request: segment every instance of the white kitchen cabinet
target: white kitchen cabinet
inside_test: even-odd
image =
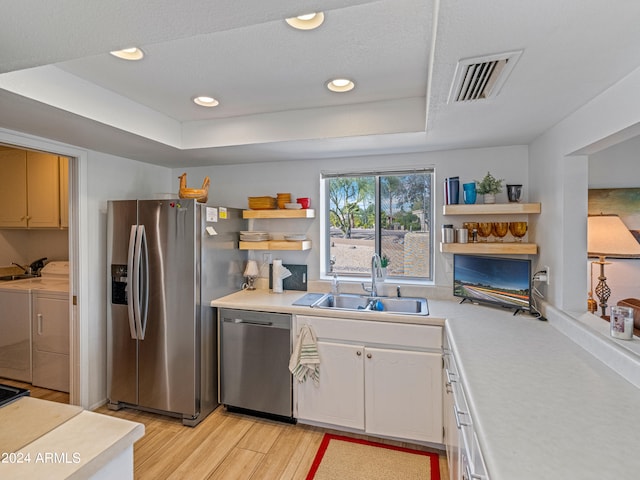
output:
[[[365,352],[365,392],[366,432],[371,434],[426,441],[442,441],[442,417],[441,390],[442,358],[440,353],[435,353],[366,347]]]
[[[31,298],[28,291],[6,291],[0,290],[0,377],[3,377],[31,383],[32,379],[31,356],[31,327],[29,319],[31,318]]]
[[[69,355],[69,305],[67,293],[49,292],[38,292],[33,294],[32,334],[33,364],[32,385],[67,392],[69,391],[70,370]]]
[[[0,210],[0,227],[11,228],[60,228],[60,161],[58,156],[40,152],[26,151],[14,149],[0,150],[0,165],[3,171],[2,180],[0,186],[0,201],[4,207]]]
[[[445,373],[443,376],[444,388],[443,410],[444,416],[444,441],[448,462],[449,476],[451,480],[461,480],[461,471],[460,467],[461,463],[460,453],[461,433],[456,423],[456,408],[453,390],[453,384],[457,381],[456,372],[446,335],[444,337],[443,353]]]
[[[300,422],[361,430],[369,434],[442,444],[442,427],[441,342],[442,328],[435,326],[302,316],[297,316],[294,322],[296,335],[302,324],[310,325],[318,337],[318,350],[320,358],[320,379],[317,385],[311,380],[296,385],[297,417]]]
[[[445,442],[450,476],[450,480],[471,480],[476,479],[489,480],[489,477],[474,427],[474,423],[468,403],[453,351],[449,347],[448,339],[445,334],[444,352],[445,384],[448,405],[445,411]]]
[[[298,385],[298,417],[313,421],[364,430],[364,377],[363,346],[318,341],[318,350],[321,360],[320,379],[317,385],[311,380]]]

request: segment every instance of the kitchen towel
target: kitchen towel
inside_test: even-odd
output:
[[[292,275],[290,271],[282,265],[282,260],[277,259],[273,261],[272,276],[272,293],[283,293],[283,279],[290,277]]]
[[[307,377],[311,377],[315,383],[319,383],[320,365],[320,361],[317,344],[317,340],[312,328],[308,325],[303,325],[300,329],[299,336],[289,363],[289,369],[295,378],[301,383],[305,382]]]
[[[283,290],[292,290],[307,291],[307,265],[287,264],[283,263],[283,267],[287,268],[292,274],[290,277],[283,279]],[[273,264],[269,264],[269,289],[273,289],[273,276],[272,272],[273,268]]]

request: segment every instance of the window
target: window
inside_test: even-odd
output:
[[[387,276],[399,279],[432,280],[432,224],[432,170],[412,171],[402,172],[380,172],[349,174],[323,174],[323,185],[325,198],[324,231],[325,272],[329,274],[336,273],[341,276],[365,276],[370,274],[372,257],[375,252],[388,261]]]

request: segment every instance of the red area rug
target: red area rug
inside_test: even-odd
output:
[[[325,433],[306,480],[413,480],[440,480],[439,459],[438,454],[362,440]]]

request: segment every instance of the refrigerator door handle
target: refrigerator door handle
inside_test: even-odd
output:
[[[127,262],[128,282],[127,289],[129,294],[127,303],[128,313],[128,318],[131,336],[132,339],[137,339],[137,332],[135,322],[135,314],[134,307],[136,291],[133,287],[135,284],[136,279],[131,277],[134,272],[134,251],[135,249],[137,226],[132,224],[131,228],[129,241]]]
[[[148,260],[146,244],[146,238],[144,225],[138,225],[135,240],[133,267],[133,299],[132,299],[137,337],[140,340],[144,340],[144,336],[146,329],[146,325],[148,305],[148,291],[147,287],[148,265]]]
[[[140,289],[139,293],[140,309],[139,321],[140,323],[138,336],[140,340],[144,340],[147,325],[149,296],[149,275],[148,248],[145,229],[144,225],[139,226],[140,250]]]

